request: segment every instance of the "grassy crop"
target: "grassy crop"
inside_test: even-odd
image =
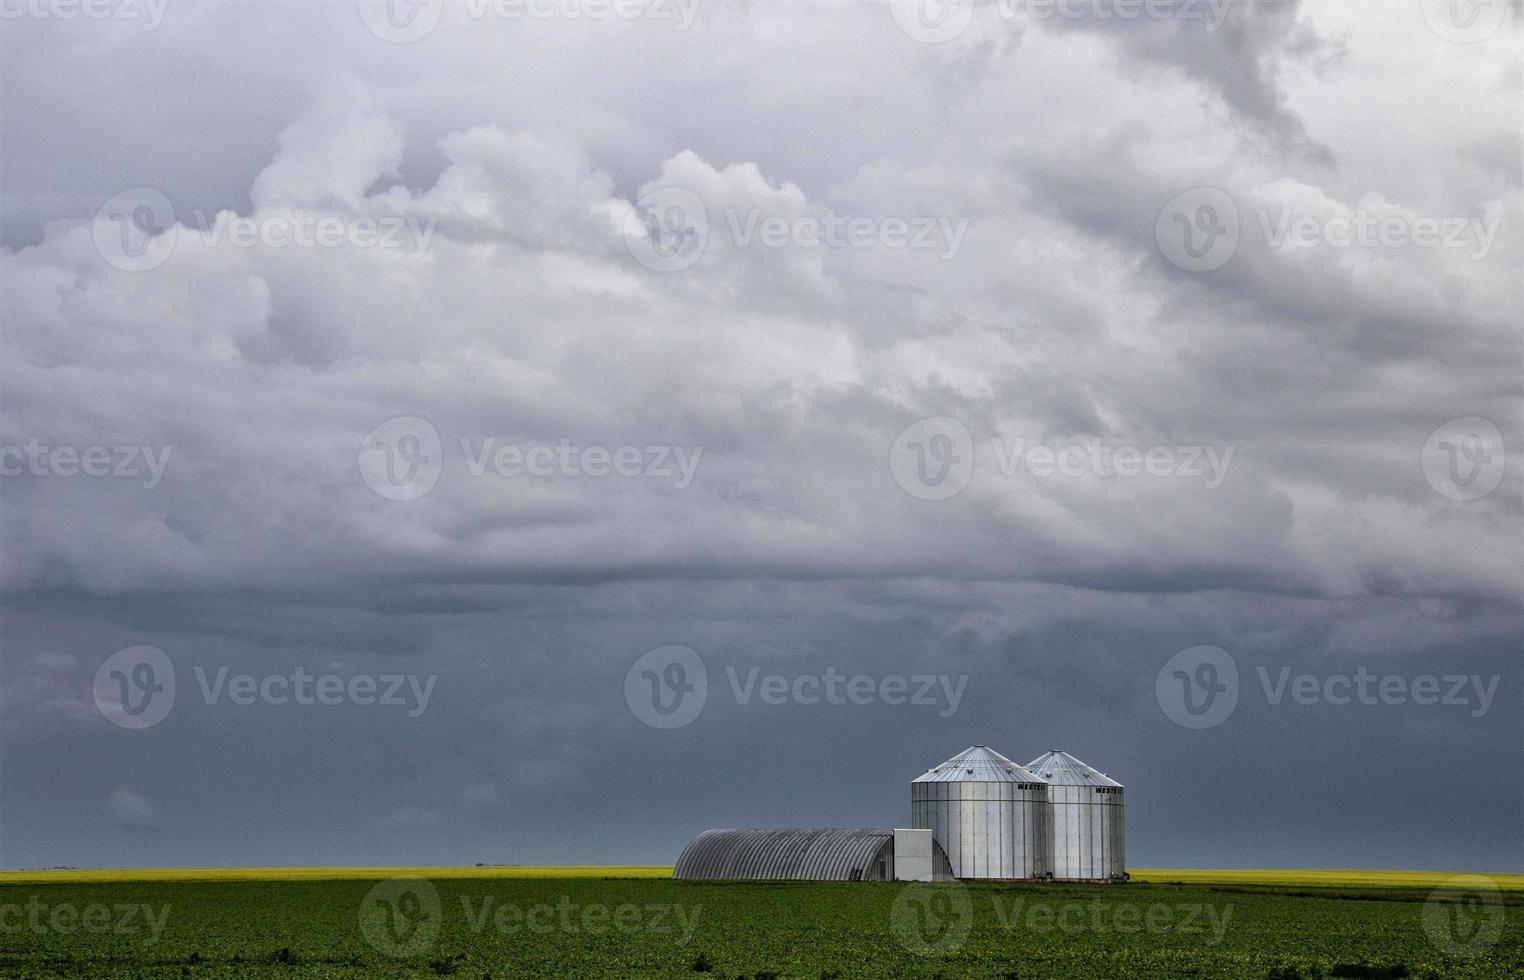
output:
[[[1306,878],[1253,881],[1241,888],[1220,877],[1209,884],[1082,885],[684,882],[631,875],[628,869],[577,869],[577,875],[547,876],[546,869],[470,868],[392,880],[379,874],[328,880],[325,869],[284,869],[252,879],[146,880],[0,881],[0,976],[39,977],[493,977],[552,976],[763,977],[1248,977],[1264,980],[1315,977],[1513,977],[1524,975],[1524,905],[1436,902],[1427,885],[1365,876],[1348,891],[1327,883],[1320,894],[1284,894],[1264,888],[1310,887]],[[1506,876],[1489,876],[1501,891],[1517,886]],[[1390,891],[1375,901],[1363,889]]]

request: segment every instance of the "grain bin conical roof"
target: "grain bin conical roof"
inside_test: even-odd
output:
[[[1001,782],[1038,783],[1043,782],[1030,771],[984,745],[972,746],[913,780],[912,783],[933,782]]]
[[[1030,762],[1025,767],[1044,781],[1054,785],[1079,785],[1113,787],[1122,787],[1120,783],[1067,753],[1060,750],[1052,750]]]

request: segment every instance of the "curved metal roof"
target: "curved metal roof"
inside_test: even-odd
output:
[[[696,836],[682,852],[674,869],[674,879],[758,879],[851,880],[854,869],[864,880],[873,877],[880,852],[893,846],[893,829],[832,828],[828,829],[710,829]]]
[[[1120,783],[1065,752],[1058,750],[1052,750],[1027,764],[1027,768],[1038,775],[1042,780],[1055,785],[1080,785],[1114,787],[1123,787]]]
[[[1006,782],[1039,783],[1043,781],[1027,769],[985,746],[976,744],[913,780],[912,783],[931,782]]]

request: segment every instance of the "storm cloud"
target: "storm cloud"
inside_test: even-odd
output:
[[[1521,810],[1520,70],[1516,10],[1491,34],[1471,36],[1430,9],[1235,2],[1215,24],[1181,3],[1129,21],[1087,2],[1071,17],[983,4],[957,36],[928,44],[879,3],[600,6],[430,5],[405,29],[362,4],[180,4],[97,20],[34,4],[4,24],[3,432],[2,865],[664,863],[706,826],[903,823],[912,776],[973,742],[1022,760],[1062,747],[1128,784],[1131,864],[1519,869]],[[1489,705],[1275,700],[1259,675],[1352,675],[1362,667],[1381,675],[1500,678]],[[732,690],[754,667],[763,675],[967,678],[958,704],[768,702]],[[1202,731],[1177,723],[1155,689],[1166,660],[1198,645],[1226,650],[1240,674],[1233,717]],[[646,651],[690,647],[708,669],[708,701],[692,723],[662,730],[629,704],[627,673]],[[174,708],[136,729],[98,709],[112,653],[140,645],[161,649],[175,668]],[[249,703],[200,683],[221,670],[255,679]],[[431,697],[415,717],[406,692],[432,678]]]

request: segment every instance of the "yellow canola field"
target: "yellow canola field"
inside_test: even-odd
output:
[[[1408,888],[1435,888],[1458,877],[1465,880],[1456,884],[1489,882],[1500,891],[1524,891],[1524,874],[1445,871],[1420,871],[1365,869],[1130,869],[1131,880],[1150,883],[1176,883],[1198,885],[1255,885],[1277,887]]]

